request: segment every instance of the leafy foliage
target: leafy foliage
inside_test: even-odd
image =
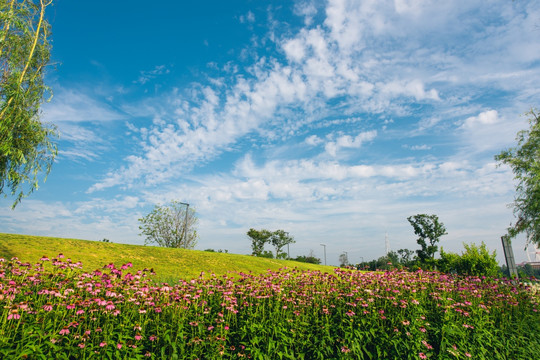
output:
[[[321,264],[321,259],[316,257],[312,255],[304,256],[306,255],[302,255],[298,256],[293,260],[306,263],[318,264]]]
[[[198,221],[195,215],[195,210],[191,207],[186,207],[184,204],[177,201],[173,201],[167,206],[156,205],[150,213],[144,217],[139,219],[140,224],[139,228],[146,237],[145,244],[155,243],[164,247],[193,249],[197,242],[198,236],[195,227]]]
[[[265,244],[268,243],[272,235],[272,233],[266,229],[258,230],[250,228],[246,235],[251,239],[252,243],[252,254],[256,256],[261,256],[263,253]]]
[[[277,230],[272,233],[272,235],[270,238],[270,243],[275,247],[276,253],[276,259],[281,258],[285,258],[286,254],[281,253],[281,249],[287,245],[291,244],[295,242],[293,237],[288,234],[290,233],[283,231],[285,230]]]
[[[434,258],[435,254],[438,250],[438,246],[436,245],[439,241],[441,236],[446,235],[447,233],[443,223],[439,221],[437,215],[419,214],[406,218],[413,227],[414,233],[418,236],[417,243],[422,247],[417,252],[418,259],[420,263],[428,268],[428,269],[433,267],[435,260]]]
[[[14,207],[26,196],[38,188],[38,174],[43,171],[48,175],[57,153],[56,145],[51,140],[57,136],[55,127],[41,124],[39,118],[39,109],[45,95],[49,90],[44,83],[45,66],[49,63],[51,46],[48,40],[50,33],[50,26],[44,17],[46,7],[51,4],[53,0],[40,0],[37,4],[30,0],[0,1],[0,140],[0,194],[15,196]]]
[[[282,248],[287,245],[295,242],[293,237],[283,230],[277,230],[273,232],[266,229],[258,230],[250,228],[246,235],[251,239],[252,245],[252,254],[256,256],[271,258],[274,256],[269,256],[268,252],[264,250],[265,244],[269,243],[274,246],[276,251],[275,258],[285,258],[286,254],[281,252]]]
[[[349,265],[348,257],[347,254],[343,253],[341,255],[340,253],[339,259],[340,267],[345,267]]]
[[[514,179],[517,180],[515,197],[513,202],[514,214],[517,218],[516,222],[508,228],[507,236],[513,238],[521,233],[526,233],[528,240],[532,242],[540,245],[540,118],[538,114],[538,110],[532,110],[528,113],[529,119],[530,129],[519,131],[516,137],[517,146],[503,151],[499,154],[495,156],[496,160],[511,167],[514,174]]]
[[[499,272],[499,267],[496,258],[496,253],[494,250],[491,254],[483,241],[480,246],[473,243],[471,244],[464,244],[465,251],[460,255],[452,253],[447,253],[441,248],[440,254],[441,258],[438,263],[440,270],[444,272],[453,272],[461,275],[482,276],[497,276]]]
[[[400,249],[396,251],[399,256],[399,262],[402,266],[407,267],[408,267],[412,266],[415,262],[414,251],[407,249]]]

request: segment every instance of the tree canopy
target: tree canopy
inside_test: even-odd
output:
[[[252,243],[252,254],[256,256],[260,256],[263,254],[265,245],[269,240],[273,234],[268,230],[264,229],[260,230],[255,230],[257,229],[250,228],[246,235],[251,239]]]
[[[295,242],[293,237],[289,235],[289,233],[283,230],[277,230],[273,232],[266,229],[257,230],[252,228],[246,233],[251,240],[252,244],[252,254],[256,256],[268,256],[264,250],[265,243],[270,243],[275,247],[276,251],[276,258],[284,257],[286,254],[282,255],[281,250],[282,248],[287,245]]]
[[[439,242],[440,237],[447,234],[443,223],[440,222],[437,215],[419,214],[406,218],[413,227],[414,233],[418,236],[417,243],[422,247],[417,252],[419,262],[430,267],[434,262],[434,256],[438,249],[437,243]]]
[[[9,1],[0,1],[0,148],[0,194],[15,196],[14,207],[26,196],[38,188],[38,176],[43,170],[47,175],[57,154],[57,147],[51,140],[57,136],[56,130],[53,125],[48,126],[40,122],[39,117],[40,106],[49,90],[44,83],[44,72],[50,58],[51,45],[48,40],[50,33],[50,26],[45,18],[45,8],[51,4],[53,0],[41,0],[36,2],[29,0],[13,0]]]
[[[192,249],[196,244],[198,239],[198,235],[195,227],[198,221],[194,209],[186,204],[177,201],[173,201],[168,205],[164,206],[160,205],[156,205],[152,211],[144,217],[139,219],[141,234],[146,236],[145,244],[150,244],[155,243],[162,247],[183,248]]]
[[[517,146],[503,151],[494,157],[501,164],[505,164],[510,166],[513,172],[515,181],[517,180],[515,197],[512,205],[514,214],[517,219],[508,229],[506,236],[513,238],[521,233],[525,233],[529,242],[540,245],[540,118],[538,114],[538,110],[533,109],[527,113],[530,129],[519,131],[516,136]]]

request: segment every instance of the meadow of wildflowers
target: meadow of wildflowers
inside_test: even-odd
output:
[[[81,264],[59,257],[51,259],[45,257],[35,264],[23,263],[16,259],[0,260],[0,359],[11,359],[309,359],[534,359],[540,354],[540,295],[529,290],[526,285],[515,285],[503,279],[451,276],[436,272],[416,272],[396,271],[367,273],[338,269],[331,273],[285,269],[260,275],[240,273],[233,277],[203,274],[198,278],[170,284],[153,282],[151,269],[134,271],[129,263],[118,267],[112,264],[91,272],[82,272]]]

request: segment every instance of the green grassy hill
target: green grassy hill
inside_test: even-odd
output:
[[[0,256],[8,260],[15,256],[24,262],[35,262],[45,255],[51,258],[61,254],[75,262],[81,261],[85,271],[92,271],[112,262],[118,266],[128,262],[132,263],[134,269],[153,268],[157,275],[157,279],[171,282],[179,278],[188,279],[198,277],[201,273],[221,275],[231,272],[245,272],[262,273],[268,270],[277,270],[284,267],[305,270],[317,270],[331,272],[333,267],[310,264],[293,261],[259,258],[247,255],[230,254],[181,249],[99,242],[83,240],[0,233]]]

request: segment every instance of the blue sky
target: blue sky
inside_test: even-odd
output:
[[[513,201],[514,185],[510,168],[495,166],[494,155],[515,144],[515,133],[528,125],[522,114],[540,104],[540,1],[423,1],[419,0],[239,1],[99,1],[86,2],[57,0],[48,15],[53,28],[53,62],[46,79],[54,92],[53,100],[43,106],[42,120],[56,124],[60,132],[59,155],[46,182],[12,211],[10,198],[0,200],[0,231],[143,244],[136,220],[149,212],[155,204],[176,200],[189,203],[198,210],[200,239],[196,249],[226,249],[234,253],[250,253],[249,228],[285,229],[297,239],[290,256],[314,254],[323,258],[321,243],[326,244],[328,263],[336,264],[341,253],[347,250],[351,263],[383,256],[386,232],[393,250],[418,247],[407,217],[419,213],[437,214],[448,230],[440,244],[448,251],[461,252],[463,242],[485,242],[503,260],[500,237],[514,218],[508,204]],[[525,260],[524,238],[513,241],[517,262]]]

